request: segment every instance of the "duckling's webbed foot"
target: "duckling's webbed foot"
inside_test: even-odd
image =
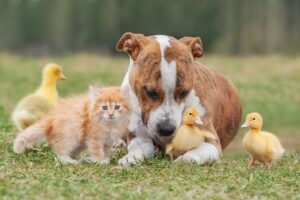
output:
[[[272,165],[272,161],[271,159],[268,163],[268,169],[271,169]]]
[[[252,157],[250,161],[249,160],[248,169],[251,169],[255,164],[256,160]]]

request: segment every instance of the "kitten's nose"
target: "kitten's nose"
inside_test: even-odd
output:
[[[113,111],[112,110],[108,110],[108,114],[109,116],[113,115]]]

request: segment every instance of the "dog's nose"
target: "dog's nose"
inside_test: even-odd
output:
[[[157,126],[157,130],[159,134],[159,135],[164,136],[169,136],[173,134],[176,128],[176,126],[175,126],[168,121],[166,121],[159,123]]]

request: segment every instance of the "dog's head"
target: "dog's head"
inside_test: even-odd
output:
[[[141,34],[125,33],[118,42],[117,49],[128,53],[131,58],[131,64],[129,78],[130,85],[138,100],[141,111],[141,117],[144,124],[151,134],[159,136],[171,136],[180,125],[184,107],[184,103],[191,92],[193,88],[194,76],[194,62],[195,57],[201,57],[203,53],[202,44],[200,38],[186,37],[179,40],[168,36],[153,36],[147,37]]]

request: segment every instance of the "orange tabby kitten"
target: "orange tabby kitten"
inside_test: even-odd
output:
[[[18,135],[14,143],[14,152],[21,153],[27,148],[31,147],[34,142],[45,137],[57,155],[60,161],[64,163],[77,164],[79,161],[81,152],[87,148],[89,156],[86,160],[92,162],[98,162],[102,164],[108,164],[110,161],[109,157],[112,144],[127,133],[127,128],[129,120],[130,110],[129,105],[124,96],[125,91],[121,92],[120,88],[114,87],[98,89],[90,86],[89,91],[89,95],[83,96],[72,97],[59,103],[53,112],[36,124],[26,129]]]

